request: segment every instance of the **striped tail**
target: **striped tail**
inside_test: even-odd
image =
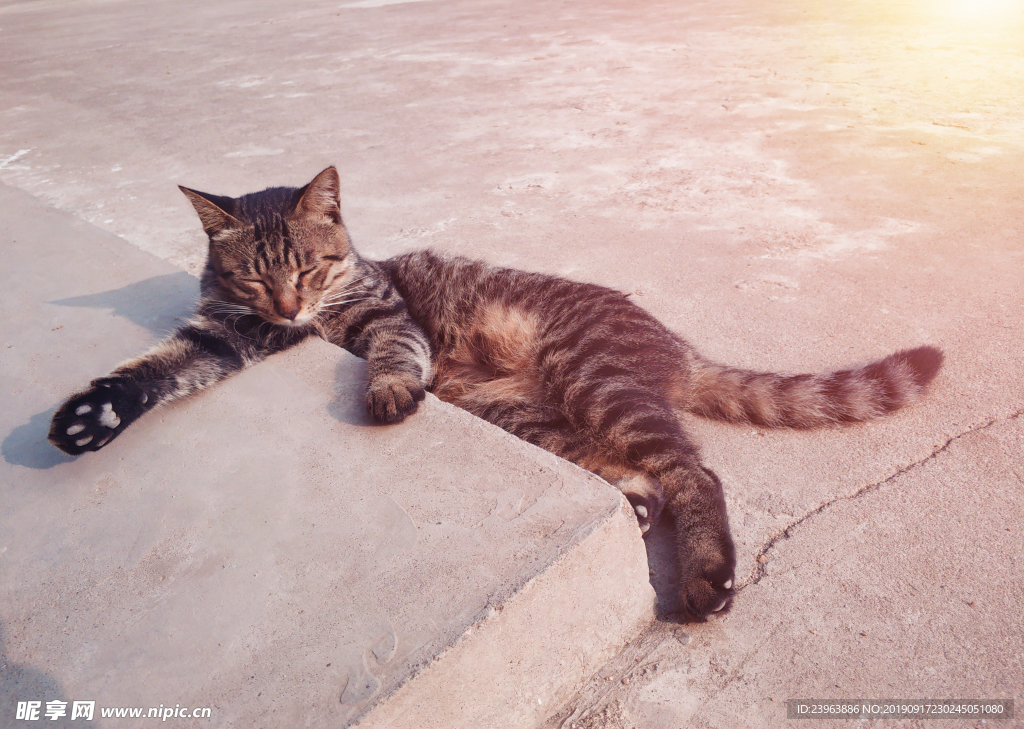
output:
[[[787,376],[735,369],[700,360],[694,362],[691,378],[680,406],[696,414],[724,421],[772,427],[808,428],[837,423],[863,421],[890,413],[918,399],[937,374],[944,359],[942,352],[934,347],[926,346],[902,351],[862,367],[824,374]]]

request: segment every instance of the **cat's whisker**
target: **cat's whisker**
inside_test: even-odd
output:
[[[246,307],[238,307],[242,311],[236,311],[230,308],[212,307],[206,307],[204,313],[208,315],[223,315],[223,324],[230,325],[233,332],[238,336],[249,341],[255,341],[250,337],[241,333],[238,329],[238,324],[241,319],[247,316],[257,315],[256,312],[251,310]]]
[[[243,305],[231,302],[217,300],[214,300],[207,302],[207,306],[214,307],[243,308],[250,308]]]
[[[326,309],[332,307],[348,305],[354,303],[367,300],[373,299],[378,297],[360,297],[362,298],[351,299],[321,304],[321,309]]]
[[[246,310],[215,308],[208,308],[206,311],[211,314],[221,314],[241,317],[242,316],[255,315],[255,312]]]
[[[348,291],[346,292],[326,297],[322,297],[324,301],[335,301],[349,297],[362,295],[368,293],[364,291]]]
[[[376,298],[378,297],[366,296],[361,296],[359,297],[342,299],[340,300],[335,300],[327,302],[324,302],[324,305],[334,305],[343,304],[351,302],[365,300],[371,298]]]
[[[253,335],[258,339],[259,339],[264,328],[270,324],[265,319],[259,325]]]
[[[248,339],[250,338],[242,334],[238,331],[237,326],[238,321],[236,317],[232,322],[231,326],[234,333],[243,338]]]
[[[204,309],[211,312],[224,313],[230,312],[242,314],[256,313],[253,309],[247,306],[225,302],[211,302],[204,307]]]
[[[357,281],[342,288],[331,292],[331,293],[323,298],[328,299],[334,299],[358,293],[368,293],[365,289],[361,290],[357,290],[361,288],[354,285],[359,282]]]
[[[372,277],[369,273],[358,278],[348,282],[344,284],[341,290],[350,288],[356,284],[365,280]]]

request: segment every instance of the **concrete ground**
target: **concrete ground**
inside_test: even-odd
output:
[[[1020,170],[1024,168],[1024,21],[1019,4],[860,0],[839,4],[742,0],[672,3],[466,0],[167,3],[163,2],[15,2],[0,9],[0,180],[195,274],[203,258],[202,235],[176,183],[220,194],[239,194],[270,185],[300,185],[331,163],[343,176],[343,210],[357,247],[376,258],[423,246],[606,284],[625,290],[710,357],[741,366],[795,373],[852,364],[925,342],[944,348],[948,360],[928,399],[892,418],[852,428],[796,433],[692,422],[708,463],[725,482],[743,582],[732,613],[704,626],[653,625],[552,721],[553,725],[598,727],[781,726],[789,698],[999,698],[1024,699],[1023,389],[1024,303]],[[654,534],[647,547],[663,613],[673,610],[670,567],[662,556],[664,534]]]

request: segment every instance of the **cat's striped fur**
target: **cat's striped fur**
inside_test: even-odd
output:
[[[902,352],[863,367],[822,375],[785,376],[726,368],[703,359],[692,347],[620,292],[602,287],[420,251],[376,263],[360,259],[350,244],[338,211],[338,174],[330,167],[303,189],[275,188],[234,200],[186,190],[210,237],[210,262],[202,280],[203,296],[195,318],[153,352],[125,364],[67,402],[54,417],[50,439],[65,451],[77,453],[101,447],[146,409],[192,392],[314,333],[369,360],[368,408],[379,421],[394,422],[415,410],[424,388],[528,441],[575,462],[617,484],[633,504],[644,532],[666,506],[673,518],[681,572],[683,605],[697,619],[727,607],[733,593],[735,559],[721,483],[703,463],[679,420],[681,410],[735,422],[803,428],[870,418],[893,411],[919,396],[938,371],[943,355],[929,346]]]

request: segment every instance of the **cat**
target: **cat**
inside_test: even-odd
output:
[[[340,214],[340,179],[331,166],[302,188],[278,187],[232,199],[180,187],[192,203],[210,240],[196,314],[167,340],[70,397],[54,414],[48,439],[73,456],[105,446],[146,411],[198,391],[314,334],[368,360],[367,409],[376,421],[395,424],[415,412],[427,391],[617,484],[633,507],[644,533],[666,508],[673,519],[680,573],[680,598],[686,618],[701,620],[732,605],[736,561],[721,481],[701,461],[697,448],[684,431],[678,414],[687,412],[736,423],[802,428],[864,420],[889,413],[918,398],[937,374],[944,355],[928,346],[902,351],[865,366],[819,375],[786,376],[741,370],[711,363],[624,294],[608,288],[419,250],[377,262],[361,258],[351,244]]]

